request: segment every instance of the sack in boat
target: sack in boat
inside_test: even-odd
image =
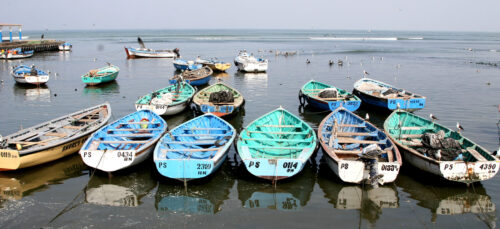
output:
[[[327,88],[323,90],[318,94],[318,97],[323,98],[337,98],[338,93],[337,89],[333,88]]]
[[[228,90],[223,90],[225,91],[214,92],[210,94],[209,98],[209,102],[214,103],[230,103],[234,102],[234,96],[232,92]]]

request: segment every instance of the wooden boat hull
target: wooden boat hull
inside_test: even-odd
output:
[[[0,54],[0,59],[20,59],[32,57],[34,53],[32,51],[31,53],[21,54],[16,54],[10,53],[4,54]]]
[[[298,159],[275,159],[253,158],[242,158],[243,161],[248,172],[257,177],[262,178],[268,180],[280,180],[292,177],[298,174],[304,167],[307,162],[308,158]],[[238,149],[238,154],[242,155],[246,155],[250,154],[247,148],[244,146]],[[313,150],[315,149],[305,148],[304,151]]]
[[[143,50],[127,47],[124,48],[128,58],[173,58],[177,56],[177,54],[171,50]]]
[[[219,117],[228,116],[237,113],[244,104],[244,100],[242,94],[235,89],[225,84],[220,82],[207,87],[200,91],[194,96],[193,101],[196,107],[197,111],[204,113],[210,113],[214,114]],[[208,98],[209,98],[211,93],[219,92],[222,91],[230,91],[234,97],[234,101],[229,103],[218,104],[210,102]]]
[[[135,105],[136,111],[143,110],[150,110],[159,115],[173,115],[182,112],[188,105],[192,99],[196,91],[194,88],[187,83],[183,82],[183,83],[176,85],[171,85],[167,87],[160,89],[141,97],[136,101]]]
[[[249,63],[239,62],[235,62],[235,64],[237,67],[239,71],[246,72],[266,72],[268,68],[268,64],[267,62],[263,63]]]
[[[109,75],[101,77],[82,77],[82,81],[86,84],[90,86],[92,86],[104,83],[110,82],[116,79],[118,75],[119,72],[116,72]]]
[[[176,69],[176,70],[180,71],[191,70],[195,70],[203,68],[201,64],[190,64],[186,61],[180,60],[174,60],[173,64]]]
[[[156,159],[155,161],[156,167],[159,173],[163,176],[181,181],[188,181],[196,179],[200,179],[208,176],[218,170],[219,168],[227,158],[227,153],[224,153],[217,161],[209,160],[191,159],[187,160],[183,159],[174,159],[162,160]]]
[[[44,71],[34,67],[30,67],[25,65],[21,65],[16,67],[11,71],[11,75],[17,83],[28,84],[39,85],[48,82],[49,78],[50,78],[48,74]],[[32,74],[30,73],[34,70],[35,70],[37,74]]]
[[[113,172],[131,167],[140,163],[147,159],[151,154],[157,141],[155,141],[148,144],[150,145],[138,151],[136,150],[81,150],[80,154],[84,163],[88,166],[102,171],[109,172]]]
[[[152,105],[142,104],[135,104],[136,111],[141,110],[150,110],[159,115],[174,115],[179,113],[186,109],[188,107],[189,101],[187,101],[180,104],[172,105],[163,105],[159,104],[155,105],[151,104]]]
[[[205,63],[207,64],[202,64],[209,67],[215,72],[224,72],[231,67],[231,63]]]
[[[59,51],[71,51],[72,45],[70,44],[63,44],[58,46]]]
[[[49,75],[40,75],[36,76],[32,76],[20,77],[13,76],[14,80],[18,83],[27,84],[31,84],[36,85],[45,84],[49,79]]]
[[[185,71],[180,74],[180,76],[183,76],[183,81],[188,83],[192,86],[199,86],[203,85],[208,84],[210,80],[213,73],[211,69],[207,67],[203,67],[203,68],[191,71]],[[179,79],[178,76],[175,76],[169,80],[170,85],[171,84],[175,84],[179,81],[176,80]],[[198,75],[194,77],[190,77],[193,76],[190,74],[198,74]]]

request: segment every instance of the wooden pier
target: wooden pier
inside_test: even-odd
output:
[[[49,40],[22,40],[24,41],[2,42],[0,44],[0,50],[6,50],[16,48],[20,48],[24,51],[29,50],[34,50],[35,52],[54,51],[58,51],[58,46],[61,44],[65,43],[65,41]]]

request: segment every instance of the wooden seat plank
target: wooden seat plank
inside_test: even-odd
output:
[[[469,148],[466,150],[472,155],[479,161],[489,161],[477,151],[475,149]]]
[[[174,151],[191,152],[209,151],[217,151],[221,149],[222,148],[204,148],[202,149],[161,149],[162,152]]]

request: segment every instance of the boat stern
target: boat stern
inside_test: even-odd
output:
[[[223,106],[211,105],[204,104],[200,105],[200,110],[204,113],[212,113],[219,117],[225,116],[231,114],[234,110],[234,106],[230,105],[221,105]]]
[[[363,162],[359,161],[343,160],[338,161],[337,170],[338,175],[341,179],[341,180],[345,182],[358,184],[362,182],[362,181],[365,176],[365,165]]]
[[[278,180],[283,179],[294,176],[300,172],[306,162],[299,159],[275,159],[255,158],[243,160],[248,171],[252,174],[258,177],[270,180]]]
[[[133,163],[136,156],[135,153],[137,152],[134,150],[80,150],[80,154],[84,163],[90,167],[95,168],[102,171],[109,172],[113,172],[129,166]]]
[[[390,183],[394,182],[398,175],[400,170],[400,164],[397,162],[379,162],[378,164],[377,173],[383,175],[379,180],[379,184],[380,183],[383,185],[385,183]]]
[[[471,183],[479,181],[487,180],[495,176],[499,169],[499,161],[480,161],[474,162],[452,161],[448,161],[444,162],[440,162],[439,167],[440,167],[440,171],[443,177],[449,180],[454,181],[466,183]]]
[[[425,105],[425,98],[421,98],[403,99],[399,99],[395,98],[397,99],[388,99],[388,104],[387,102],[388,109],[393,110],[394,110],[398,109],[398,104],[400,105],[399,109],[407,110],[414,110],[423,109]]]
[[[2,171],[15,170],[19,168],[21,164],[21,158],[19,154],[19,151],[16,150],[0,149],[0,171]]]
[[[328,105],[331,111],[333,111],[342,106],[343,107],[348,110],[352,112],[356,111],[360,106],[361,105],[361,101],[360,100],[352,101],[346,101],[340,100],[342,101],[330,101],[329,100]]]
[[[178,159],[166,159],[162,160],[155,160],[156,167],[160,174],[166,177],[176,179],[182,180],[186,179],[188,180],[201,178],[205,177],[209,175],[214,171],[216,166],[213,160],[189,159],[190,160]]]

